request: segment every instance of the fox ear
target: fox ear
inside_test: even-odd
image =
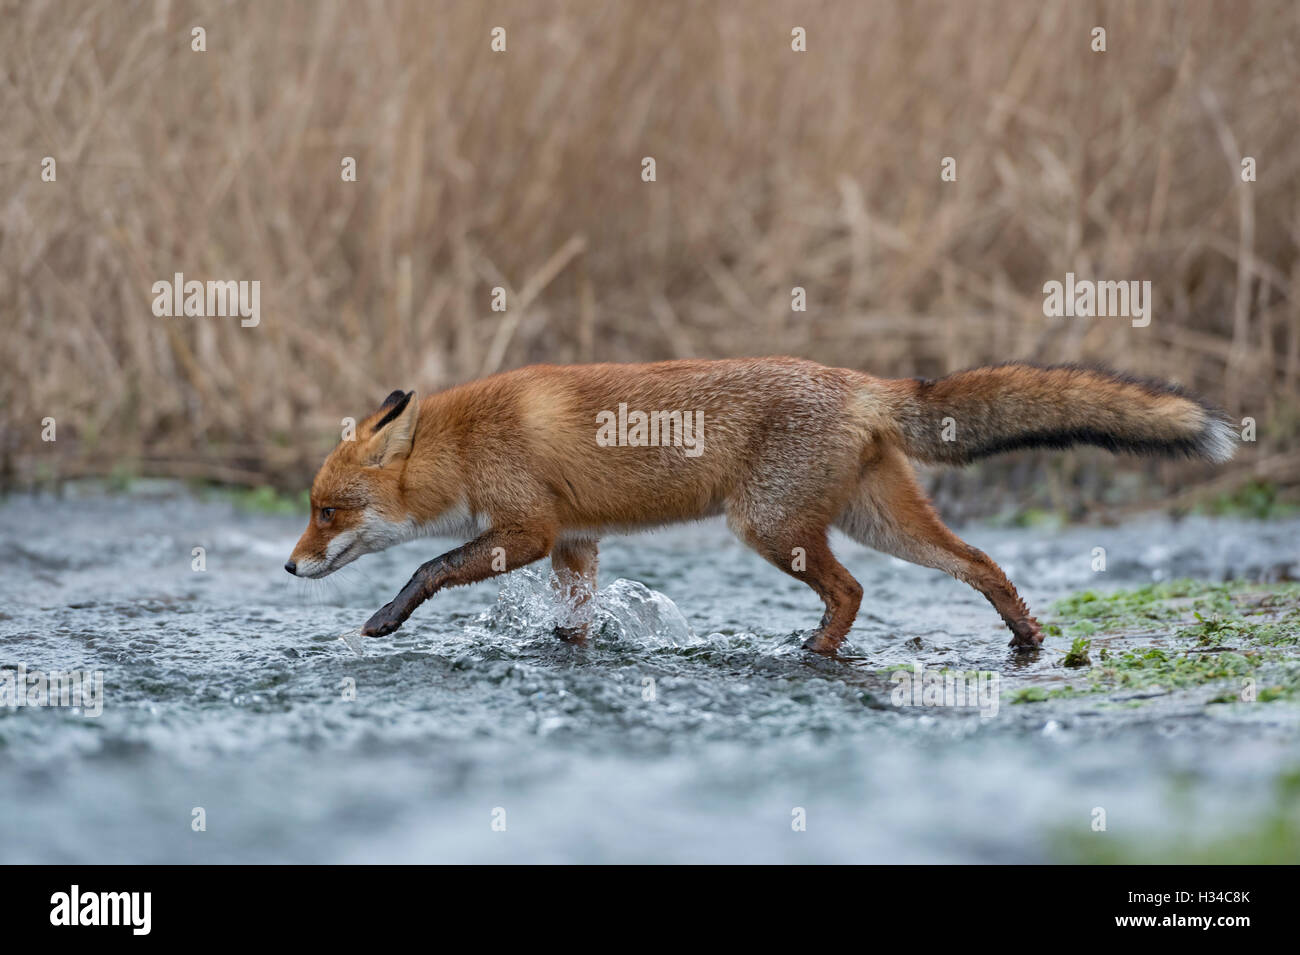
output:
[[[411,448],[419,407],[414,391],[405,392],[398,390],[389,395],[379,409],[382,415],[371,428],[372,436],[368,446],[369,458],[372,465],[383,467],[394,461],[405,458]]]
[[[378,410],[383,411],[391,409],[395,406],[403,406],[412,394],[399,389],[392,392],[385,398]],[[380,426],[377,423],[376,427]]]

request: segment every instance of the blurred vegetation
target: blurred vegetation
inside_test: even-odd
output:
[[[1240,813],[1230,820],[1216,819],[1210,824],[1195,825],[1187,805],[1190,791],[1198,781],[1194,778],[1173,778],[1167,804],[1181,831],[1172,836],[1155,836],[1145,831],[1122,831],[1118,828],[1100,832],[1074,827],[1057,829],[1051,840],[1053,862],[1088,864],[1278,864],[1293,865],[1300,856],[1300,766],[1278,774],[1263,808],[1243,819]]]
[[[1220,516],[1263,518],[1291,516],[1300,513],[1300,501],[1292,489],[1283,489],[1272,483],[1255,479],[1250,479],[1230,493],[1220,494],[1208,500],[1199,510],[1204,513]]]
[[[308,490],[304,489],[297,492],[286,492],[264,485],[250,488],[238,489],[208,489],[207,495],[227,498],[240,510],[256,513],[295,516],[301,515],[305,517],[310,513],[310,500]]]
[[[994,360],[1089,361],[1181,382],[1259,427],[1228,469],[1186,462],[1113,462],[1106,454],[1020,455],[931,479],[951,517],[1033,510],[1076,517],[1085,505],[1231,506],[1266,515],[1300,483],[1300,167],[1292,141],[1300,122],[1300,11],[1284,0],[1221,4],[838,2],[799,4],[532,2],[199,3],[89,1],[4,5],[0,238],[0,360],[0,478],[10,483],[114,473],[200,478],[250,487],[303,488],[346,417],[367,414],[393,387],[433,390],[523,363],[788,353],[890,376],[935,375]],[[1043,318],[1041,286],[1066,275],[1152,281],[1152,324]],[[261,325],[243,329],[236,318],[155,318],[150,285],[179,271],[188,278],[261,281]],[[1240,181],[1241,157],[1257,159],[1258,182]],[[808,311],[791,312],[792,287],[807,288]],[[791,51],[791,27],[806,28],[808,52]],[[40,181],[43,156],[57,158],[57,182]],[[358,182],[340,180],[342,157],[357,159]],[[957,182],[940,181],[942,157],[957,159]],[[494,26],[507,28],[507,52],[489,49]],[[493,287],[508,289],[508,311],[491,311]],[[191,27],[207,30],[207,52],[191,51]],[[40,440],[44,417],[58,420],[58,442]],[[1107,51],[1089,49],[1094,26],[1107,28]],[[640,180],[644,156],[657,159],[657,182]]]

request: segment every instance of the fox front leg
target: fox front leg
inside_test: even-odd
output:
[[[472,541],[448,552],[422,565],[392,601],[375,613],[362,628],[362,636],[384,636],[398,629],[420,604],[444,588],[477,582],[524,566],[548,555],[555,535],[547,529],[510,528],[489,531]]]

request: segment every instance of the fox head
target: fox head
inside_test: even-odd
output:
[[[420,407],[414,392],[398,391],[389,395],[380,408],[357,426],[354,438],[344,440],[330,453],[314,480],[310,494],[311,511],[308,524],[284,568],[295,576],[322,578],[366,553],[371,553],[416,536],[416,525],[404,496],[403,475],[411,451]]]

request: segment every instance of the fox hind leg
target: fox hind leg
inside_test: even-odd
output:
[[[864,477],[856,494],[835,525],[857,541],[880,551],[923,566],[941,570],[977,589],[989,600],[1013,634],[1010,646],[1028,649],[1038,648],[1043,638],[1039,625],[1004,572],[985,553],[961,540],[945,526],[917,482],[910,465],[900,451],[884,452]]]
[[[804,648],[826,655],[834,655],[852,626],[860,605],[863,592],[859,583],[835,558],[828,544],[826,527],[806,530],[791,528],[760,528],[750,524],[740,525],[733,519],[732,524],[739,537],[773,565],[811,587],[823,601],[826,610],[819,626],[804,642]]]

